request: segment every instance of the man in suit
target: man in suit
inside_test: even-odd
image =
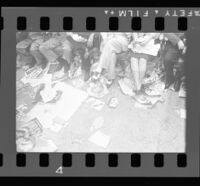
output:
[[[163,38],[165,47],[164,45],[163,57],[164,67],[166,75],[165,82],[165,89],[168,89],[172,83],[173,84],[175,81],[174,71],[173,73],[175,63],[177,62],[180,55],[185,48],[185,45],[183,41],[184,35],[183,33],[164,33],[164,38]]]

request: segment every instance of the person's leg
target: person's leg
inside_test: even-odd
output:
[[[39,52],[39,47],[41,43],[42,45],[42,40],[41,42],[39,41],[34,41],[31,45],[30,49],[30,53],[34,58],[37,64],[37,65],[41,65],[45,63],[45,60],[43,55]]]
[[[62,54],[63,59],[64,59],[70,64],[72,61],[72,47],[70,43],[68,42],[70,41],[65,41],[63,44],[63,56]]]
[[[113,59],[115,64],[116,58],[117,57],[113,55],[114,52],[116,56],[116,53],[120,53],[121,52],[119,48],[120,48],[120,44],[122,44],[116,39],[118,38],[112,38],[112,39],[105,43],[105,44],[102,50],[99,61],[99,64],[96,71],[99,73],[103,72],[102,71],[102,69],[106,69],[106,70],[110,69],[110,63],[113,63]],[[111,64],[111,71],[113,67]]]
[[[139,86],[139,90],[140,90],[143,83],[144,78],[146,73],[147,65],[147,60],[143,58],[140,58],[139,61],[139,83],[140,81]]]
[[[110,56],[112,51],[110,49],[107,45],[105,45],[100,56],[99,62],[96,70],[98,73],[101,73],[103,68],[107,62],[106,61],[110,60],[111,56]]]
[[[163,58],[164,66],[166,74],[165,81],[165,87],[166,89],[170,87],[170,86],[174,81],[175,77],[174,79],[174,74],[173,70],[175,62],[176,59],[177,61],[177,57],[178,55],[175,49],[173,49],[169,48],[165,53]]]
[[[49,62],[55,62],[58,57],[58,55],[52,50],[60,44],[58,40],[56,38],[52,38],[48,40],[40,45],[39,50],[45,57],[48,61]]]
[[[51,50],[59,57],[57,57],[56,62],[58,62],[59,63],[56,69],[56,71],[58,71],[62,69],[62,68],[66,65],[64,64],[68,62],[63,58],[63,50],[64,52],[63,47],[62,45],[58,45],[58,46]]]
[[[99,73],[101,73],[102,69],[106,69],[109,73],[109,78],[113,79],[114,77],[115,79],[115,72],[116,58],[116,54],[118,54],[128,49],[128,43],[125,38],[119,37],[115,37],[106,42],[102,50],[102,53],[100,57],[99,64],[96,71]]]
[[[84,81],[87,81],[88,80],[90,76],[89,77],[90,71],[91,66],[90,59],[88,56],[87,58],[83,58],[81,66],[83,75],[84,77]]]
[[[141,104],[149,105],[151,104],[143,94],[141,91],[141,83],[143,80],[146,70],[146,64],[145,60],[142,59],[138,60],[137,58],[133,58],[132,56],[131,61],[131,67],[133,74],[134,79],[135,81],[136,89],[134,99]]]
[[[136,88],[136,91],[139,91],[140,89],[140,83],[139,68],[139,63],[137,58],[131,57],[131,68],[135,84]]]
[[[64,69],[65,73],[67,73],[69,69],[72,62],[72,50],[71,46],[64,45],[63,50],[63,56],[61,57],[65,60]]]
[[[116,57],[116,53],[112,52],[110,56],[110,61],[109,66],[107,70],[108,72],[108,77],[107,75],[108,79],[109,80],[113,81],[115,78],[115,74],[116,60],[117,60]]]
[[[184,62],[183,59],[179,58],[179,59],[175,65],[175,70],[176,68],[175,75],[174,90],[177,91],[179,91],[182,81],[182,77],[184,76],[183,65]]]
[[[17,43],[16,48],[17,51],[22,54],[27,55],[28,55],[27,48],[31,45],[32,41],[33,40],[28,39],[24,39],[26,40],[23,40]]]

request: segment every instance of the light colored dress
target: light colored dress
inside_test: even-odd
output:
[[[160,44],[155,44],[154,39],[159,36],[158,35],[157,33],[133,33],[133,42],[131,44],[131,51],[132,49],[133,53],[146,54],[153,56],[157,56],[158,52],[160,48]]]

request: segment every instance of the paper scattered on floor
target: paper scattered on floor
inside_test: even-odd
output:
[[[150,96],[157,96],[162,95],[163,92],[165,88],[165,84],[163,82],[159,81],[151,85],[147,88],[145,89],[145,93]]]
[[[101,128],[103,126],[104,122],[104,117],[100,116],[100,117],[95,118],[94,122],[93,122],[91,127],[90,128],[91,133],[92,132],[96,130]]]
[[[152,105],[147,105],[141,104],[137,102],[135,102],[134,106],[137,108],[145,109],[149,109],[152,108]]]
[[[52,77],[52,81],[57,80],[63,78],[66,74],[64,72],[64,66],[62,69],[54,73]]]
[[[52,74],[44,74],[44,76],[37,78],[27,78],[26,76],[20,80],[25,84],[28,83],[33,87],[37,86],[43,83],[49,86],[50,84],[51,86]]]
[[[180,109],[180,114],[181,118],[186,119],[186,109]]]
[[[62,129],[68,125],[70,123],[67,122],[62,118],[55,116],[57,117],[53,118],[53,123],[50,129],[55,132],[58,132],[62,130],[60,129]]]
[[[62,96],[56,103],[54,109],[55,115],[59,117],[65,119],[63,120],[68,121],[71,116],[76,112],[83,102],[88,96],[84,91],[77,89],[71,86],[64,83],[57,83],[54,88],[56,89],[54,90],[59,90],[63,92]]]
[[[153,97],[149,96],[147,99],[151,102],[152,105],[156,104],[158,102],[162,102],[160,103],[164,102],[164,98],[161,96],[157,96]]]
[[[108,102],[109,107],[114,108],[115,108],[119,105],[119,101],[118,100],[116,97],[114,97],[110,99],[109,104]]]
[[[99,100],[96,100],[92,105],[93,108],[99,111],[102,109],[105,104],[105,103]]]
[[[107,135],[100,131],[98,131],[94,133],[88,140],[93,143],[97,145],[98,146],[105,148],[107,147],[110,141],[110,136]]]
[[[62,131],[60,130],[64,127],[63,126],[56,124],[52,124],[54,125],[51,125],[50,131],[51,130],[57,133],[60,131]]]
[[[109,91],[104,82],[102,81],[104,80],[100,81],[96,82],[97,83],[91,82],[89,84],[89,88],[88,86],[87,91],[88,95],[91,95],[89,96],[97,98],[101,98],[103,97],[109,93]]]
[[[176,110],[176,112],[182,119],[186,119],[186,114],[187,116],[186,109],[181,108],[181,109]]]
[[[95,98],[90,98],[86,100],[86,103],[91,104],[92,108],[93,108],[99,111],[104,107],[105,103],[102,101]]]
[[[77,88],[82,88],[84,85],[84,80],[83,80],[80,78],[76,78],[72,80],[72,85]]]
[[[61,119],[67,122],[71,117],[78,109],[81,105],[83,101],[87,98],[88,94],[80,90],[74,88],[64,83],[57,83],[54,88],[55,91],[62,91],[63,93],[61,97],[56,103],[51,104],[45,103],[47,104],[37,104],[27,115],[27,116],[29,120],[33,118],[37,117],[39,121],[43,126],[45,128],[49,128],[57,131],[59,129],[54,129],[57,127],[53,126],[53,121],[54,117],[63,118]]]
[[[56,91],[55,90],[50,88],[51,89],[45,89],[40,92],[40,94],[44,102],[45,103],[51,101],[56,95]]]
[[[90,97],[84,102],[89,103],[96,101],[97,99],[93,97]]]
[[[134,87],[131,82],[128,78],[122,78],[124,79],[120,79],[118,82],[120,86],[121,90],[125,95],[134,96],[133,87]]]
[[[36,145],[34,149],[33,148],[32,152],[55,152],[57,150],[57,146],[55,144],[52,140],[46,139],[42,137],[40,139],[39,137],[36,141]]]

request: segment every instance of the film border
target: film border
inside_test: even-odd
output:
[[[5,64],[5,61],[15,60],[15,34],[17,30],[17,17],[27,17],[27,30],[40,31],[40,16],[49,17],[50,19],[49,31],[63,31],[62,18],[65,16],[72,16],[75,23],[73,26],[73,31],[87,31],[85,21],[89,14],[95,17],[97,22],[95,31],[110,31],[108,23],[108,17],[102,15],[103,8],[101,9],[79,9],[82,13],[81,17],[74,13],[73,9],[68,8],[59,8],[59,12],[57,14],[47,9],[21,8],[2,8],[3,26],[1,33],[1,91],[1,110],[7,113],[2,117],[3,121],[2,125],[5,131],[1,130],[1,141],[0,139],[1,154],[3,161],[0,161],[0,174],[5,176],[9,175],[14,176],[32,176],[30,175],[38,176],[42,175],[47,176],[57,176],[61,175],[66,176],[146,176],[199,176],[199,166],[197,162],[199,162],[199,148],[198,141],[199,137],[198,114],[194,108],[197,108],[197,104],[194,99],[198,92],[191,92],[196,88],[191,85],[188,87],[189,95],[187,106],[189,109],[187,123],[192,123],[194,128],[187,125],[187,147],[186,151],[187,157],[187,166],[184,168],[177,167],[177,155],[181,158],[185,159],[185,155],[181,156],[176,153],[168,153],[164,154],[164,164],[165,166],[160,169],[154,166],[154,160],[155,154],[151,153],[141,153],[141,166],[134,170],[131,166],[131,153],[118,153],[116,159],[116,154],[99,153],[95,154],[95,166],[90,166],[94,168],[85,167],[85,153],[72,153],[72,159],[73,165],[63,169],[63,174],[55,174],[55,173],[61,165],[62,155],[61,153],[51,154],[52,153],[40,155],[36,153],[26,153],[26,166],[22,166],[16,167],[16,158],[23,161],[25,155],[21,154],[16,157],[15,144],[15,113],[13,108],[15,108],[15,87],[15,77],[8,73],[10,71],[15,73],[15,64]],[[190,33],[198,35],[199,30],[199,26],[197,23],[200,17],[188,17],[188,23],[187,36],[190,37]],[[141,31],[154,31],[155,27],[154,22],[154,17],[142,17],[142,27]],[[123,18],[118,18],[119,22],[119,29],[116,31],[132,31],[131,26],[131,17]],[[177,17],[174,18],[168,17],[165,20],[165,31],[178,31],[177,26]],[[194,44],[189,43],[191,47],[189,59],[194,60],[193,58],[197,59],[196,52]],[[49,157],[50,162],[47,167],[48,162],[42,162],[44,167],[39,167],[39,159],[41,156],[45,157]],[[188,82],[192,82],[193,78],[197,77],[195,73],[188,72]],[[6,109],[2,108],[6,101],[2,98],[10,98],[10,104]],[[10,83],[6,85],[5,80],[8,76]],[[163,159],[161,154],[157,155],[157,157]],[[110,168],[108,159],[112,161]],[[11,51],[8,56],[8,50],[10,47]],[[8,127],[7,123],[12,123],[12,125]],[[193,68],[198,66],[194,64]],[[194,68],[193,72],[196,72]],[[190,41],[195,41],[194,39]],[[91,158],[91,153],[89,157]]]

